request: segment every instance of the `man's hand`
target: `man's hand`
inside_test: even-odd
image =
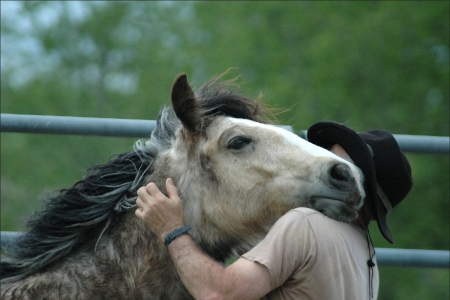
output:
[[[136,216],[148,224],[152,231],[164,241],[165,237],[171,232],[176,229],[184,226],[184,217],[181,200],[178,194],[178,191],[171,178],[166,180],[166,187],[169,197],[163,194],[154,183],[150,183],[146,186],[140,188],[137,192],[138,196],[136,203],[139,208],[135,212]]]
[[[267,267],[257,262],[253,262],[244,258],[240,258],[226,269],[222,264],[215,261],[204,253],[195,243],[190,235],[182,235],[171,243],[168,249],[180,277],[187,288],[196,299],[259,299],[264,295],[270,292],[271,288],[270,273]],[[146,186],[139,189],[136,202],[139,208],[135,212],[136,216],[148,224],[152,231],[164,241],[167,234],[184,225],[184,218],[181,199],[179,197],[177,189],[174,185],[172,179],[168,178],[166,182],[168,197],[163,194],[154,183],[150,183]]]

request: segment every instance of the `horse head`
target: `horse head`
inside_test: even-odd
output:
[[[241,254],[256,244],[264,235],[277,219],[292,208],[303,206],[315,209],[334,219],[349,222],[356,218],[365,196],[363,185],[363,175],[357,167],[330,152],[307,141],[288,131],[272,125],[263,123],[256,112],[260,109],[257,102],[219,89],[210,95],[204,87],[196,94],[189,85],[186,75],[181,75],[176,80],[172,89],[172,103],[175,113],[183,125],[178,131],[172,148],[164,154],[164,173],[173,178],[183,200],[186,223],[193,227],[191,234],[203,248],[217,259],[224,259],[232,249],[237,254]]]

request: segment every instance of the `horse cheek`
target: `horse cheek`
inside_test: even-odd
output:
[[[217,183],[219,181],[218,180],[215,174],[213,164],[211,159],[208,155],[204,154],[201,154],[200,157],[200,164],[202,169],[209,179],[213,182]]]

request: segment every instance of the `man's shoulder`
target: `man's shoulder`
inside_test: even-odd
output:
[[[324,215],[318,211],[315,210],[310,208],[304,207],[299,207],[292,209],[286,214],[301,215],[306,217],[315,216],[321,216],[325,217],[325,215]]]
[[[304,207],[299,207],[290,210],[278,220],[275,224],[279,226],[282,224],[305,224],[305,225],[309,223],[314,222],[314,223],[318,221],[318,219],[326,221],[327,217],[321,213],[313,209]]]
[[[289,210],[285,215],[280,218],[280,220],[284,219],[286,221],[290,220],[293,221],[299,222],[316,223],[314,224],[321,223],[330,223],[339,222],[327,216],[320,212],[310,208],[304,207],[299,207]]]
[[[297,207],[299,208],[292,209],[281,218],[279,220],[286,226],[292,226],[296,228],[307,228],[307,230],[311,230],[317,234],[321,236],[325,233],[333,233],[334,236],[341,235],[347,235],[350,231],[352,235],[356,236],[355,233],[359,233],[358,236],[361,235],[365,237],[364,231],[356,225],[351,223],[343,222],[334,219],[329,217],[322,213],[313,209],[304,207]]]

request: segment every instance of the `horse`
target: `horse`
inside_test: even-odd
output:
[[[46,199],[43,208],[37,211],[27,223],[27,231],[8,248],[1,262],[1,299],[193,299],[181,281],[166,248],[145,223],[135,216],[137,189],[153,181],[165,192],[165,181],[169,176],[173,179],[183,200],[185,223],[193,228],[188,232],[206,254],[221,262],[234,255],[241,255],[256,245],[267,233],[276,220],[291,209],[301,206],[313,208],[332,218],[347,222],[354,220],[364,201],[363,176],[360,170],[352,164],[288,131],[274,125],[269,120],[269,111],[260,101],[248,98],[234,91],[231,80],[218,80],[220,76],[212,79],[195,92],[190,85],[186,75],[182,74],[176,78],[171,91],[172,108],[162,107],[157,119],[157,126],[148,138],[136,141],[133,150],[111,158],[108,162],[90,168],[85,176],[69,188],[64,189]]]

